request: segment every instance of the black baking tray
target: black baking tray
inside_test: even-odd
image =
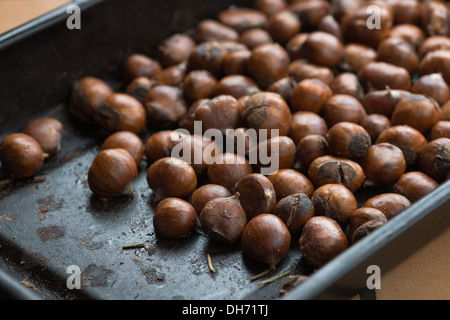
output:
[[[21,131],[30,120],[44,116],[56,117],[64,123],[63,144],[59,153],[47,161],[39,175],[26,181],[15,182],[0,190],[0,298],[61,300],[65,299],[212,300],[277,300],[283,280],[260,286],[249,278],[267,268],[263,265],[250,260],[243,255],[238,245],[225,245],[211,241],[199,230],[188,238],[174,240],[160,239],[153,235],[151,193],[145,178],[146,161],[141,164],[133,198],[120,198],[104,203],[92,195],[87,185],[87,170],[107,132],[81,125],[67,114],[67,102],[73,82],[83,76],[92,75],[107,81],[115,90],[122,90],[124,85],[120,66],[130,53],[140,52],[157,58],[157,45],[171,34],[178,32],[189,32],[200,19],[215,17],[219,11],[231,5],[253,7],[254,1],[108,0],[72,1],[81,8],[81,30],[67,30],[66,20],[69,16],[64,6],[0,36],[0,139],[10,133]],[[321,269],[314,271],[304,262],[298,248],[298,239],[293,239],[292,248],[273,274],[289,270],[293,274],[308,274],[311,278],[282,299],[348,299],[358,295],[373,298],[373,292],[366,294],[367,266],[376,265],[385,273],[443,232],[448,231],[450,224],[450,182],[447,182],[376,231],[364,238]],[[82,289],[67,288],[68,266],[80,267]],[[380,190],[368,190],[358,196],[361,203]],[[207,264],[207,253],[211,256],[216,273],[210,271]],[[144,243],[146,248],[126,249],[122,246]]]

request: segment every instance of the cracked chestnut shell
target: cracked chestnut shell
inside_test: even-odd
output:
[[[180,238],[188,236],[193,232],[197,224],[197,214],[194,208],[191,204],[184,200],[176,198],[165,198],[156,206],[153,218],[153,224],[155,232],[158,236],[166,238]]]
[[[8,174],[14,178],[21,179],[32,177],[40,170],[44,163],[45,155],[39,143],[32,137],[23,133],[14,133],[5,137],[0,144],[0,158],[2,165],[2,169]]]
[[[331,127],[327,133],[326,137],[331,155],[351,159],[357,159],[365,155],[368,150],[371,146],[371,140],[369,135],[363,127],[357,124],[349,122],[340,122]]]
[[[383,220],[371,220],[367,222],[358,227],[352,235],[352,243],[355,243],[367,235],[371,233],[382,226],[387,222]]]
[[[315,210],[316,215],[329,217],[337,222],[341,227],[347,224],[352,214],[358,207],[356,198],[350,190],[341,184],[326,184],[316,189],[311,197]]]
[[[362,225],[369,221],[374,220],[380,220],[387,223],[387,219],[383,212],[378,209],[369,207],[361,207],[354,211],[350,217],[349,223],[348,234],[350,239],[351,239],[355,231]]]
[[[296,193],[288,196],[278,201],[274,210],[273,213],[281,219],[286,225],[291,233],[291,234],[296,233],[302,230],[306,222],[315,215],[315,212],[313,204],[310,198],[306,195],[302,193]]]
[[[307,221],[303,229],[299,242],[299,247],[303,257],[308,264],[314,268],[320,268],[326,264],[348,248],[348,241],[346,236],[342,229],[337,222],[330,218],[322,216],[316,216]]]
[[[234,243],[240,240],[245,227],[246,227],[247,223],[246,213],[239,203],[239,194],[237,193],[230,197],[213,199],[206,203],[201,212],[199,218],[201,227],[207,235],[209,235],[214,240],[227,243]]]
[[[327,184],[341,184],[348,188],[350,191],[355,192],[364,184],[365,176],[363,169],[357,162],[345,158],[341,158],[327,155],[325,156],[319,157],[312,161],[309,167],[308,176],[311,180],[316,188],[320,187]]]
[[[88,183],[91,190],[95,195],[101,198],[110,198],[122,195],[135,195],[132,186],[133,182],[136,178],[138,173],[136,163],[130,153],[124,149],[118,148],[101,150],[94,159],[88,171]]]
[[[276,194],[273,185],[267,177],[258,173],[250,174],[244,177],[236,183],[235,192],[239,194],[239,201],[247,216],[247,220],[249,220],[261,213],[271,213],[274,209],[276,205]]]
[[[173,157],[166,157],[158,160],[151,165],[147,170],[147,179],[148,185],[154,194],[154,201],[158,202],[167,197],[186,198],[197,188],[197,178],[194,170],[191,165],[184,161]]]
[[[58,120],[54,118],[42,118],[31,121],[24,130],[23,133],[27,134],[35,139],[39,144],[44,152],[50,155],[54,154],[59,151],[61,147],[61,143],[62,135],[64,127],[62,123]]]
[[[250,258],[268,265],[271,270],[275,269],[278,263],[287,253],[289,249],[291,241],[291,235],[286,225],[280,218],[273,214],[267,213],[263,213],[255,217],[248,222],[242,234],[241,241],[241,246],[244,253]]]

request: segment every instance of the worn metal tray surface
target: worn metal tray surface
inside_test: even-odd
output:
[[[103,79],[117,90],[123,88],[120,66],[126,56],[133,52],[141,52],[153,56],[157,56],[157,45],[171,33],[189,31],[200,19],[216,16],[217,12],[231,5],[252,6],[254,1],[192,1],[170,0],[139,1],[111,0],[107,1],[75,1],[82,9],[82,30],[67,30],[65,20],[68,16],[64,7],[16,29],[0,38],[0,140],[9,133],[21,131],[30,120],[43,116],[52,116],[62,121],[65,127],[61,151],[48,160],[37,177],[25,181],[15,182],[0,191],[0,284],[1,298],[72,299],[277,299],[283,280],[261,286],[249,278],[267,267],[246,258],[238,245],[226,245],[211,241],[199,228],[188,238],[170,240],[157,238],[153,232],[151,196],[145,177],[146,162],[141,163],[139,175],[134,187],[136,194],[133,198],[123,197],[104,202],[93,196],[87,185],[87,171],[107,133],[95,128],[88,128],[73,120],[67,113],[67,101],[73,81],[85,75],[92,75]],[[326,266],[315,272],[305,264],[298,249],[298,239],[293,238],[291,251],[277,266],[277,273],[290,270],[292,274],[311,275],[310,279],[283,298],[290,299],[349,298],[365,289],[368,265],[376,264],[385,272],[450,226],[449,204],[450,186],[448,182],[378,230],[363,239]],[[81,289],[68,289],[67,282],[75,265],[81,272]],[[216,273],[211,272],[207,264],[207,253],[211,256]],[[361,203],[372,195],[370,190],[359,195]],[[124,249],[124,245],[145,244],[145,248]]]

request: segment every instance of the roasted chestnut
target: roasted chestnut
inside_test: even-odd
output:
[[[363,169],[358,163],[348,159],[326,155],[317,158],[311,162],[308,172],[308,176],[311,180],[316,188],[320,187],[327,184],[341,184],[353,192],[357,191],[363,184],[365,180],[365,175]]]
[[[214,240],[227,243],[234,243],[240,240],[247,223],[246,213],[239,203],[239,194],[237,193],[231,197],[221,198],[216,198],[206,203],[201,212],[199,218],[201,227],[206,234]]]
[[[396,125],[398,126],[393,126],[383,131],[378,137],[375,144],[384,143],[389,143],[398,147],[402,150],[407,166],[412,166],[418,163],[419,157],[422,149],[427,145],[427,141],[424,135],[419,131],[407,125]]]
[[[107,97],[112,93],[112,90],[107,83],[98,78],[90,76],[86,76],[75,82],[72,89],[69,104],[69,111],[72,116],[86,124],[93,124],[93,116],[94,112],[103,101]]]
[[[342,184],[325,184],[315,190],[311,197],[315,210],[315,214],[319,216],[326,216],[338,222],[340,226],[345,226],[348,222],[352,213],[358,208],[357,200],[352,192]]]
[[[336,124],[340,122],[350,122],[358,124],[362,121],[366,114],[364,108],[358,99],[350,95],[346,94],[334,94],[325,102],[322,108],[322,112],[323,116],[329,127],[331,127]]]
[[[142,76],[134,79],[128,84],[126,89],[126,93],[134,97],[135,98],[143,104],[144,104],[145,100],[145,98],[149,90],[154,86],[154,82],[148,78],[144,76]]]
[[[236,74],[234,75],[229,75],[222,78],[217,82],[213,89],[212,94],[213,96],[226,95],[230,95],[237,99],[238,99],[244,96],[247,96],[259,91],[258,84],[251,78],[247,76],[243,75]]]
[[[267,30],[260,28],[253,28],[245,31],[240,35],[239,40],[242,43],[247,46],[249,50],[252,50],[257,47],[264,44],[273,43],[273,39],[269,32]]]
[[[308,1],[296,1],[290,2],[287,8],[297,14],[299,18],[302,23],[302,28],[308,31],[316,29],[320,22],[322,18],[328,15],[331,11],[331,6],[328,1],[320,0],[310,0]]]
[[[404,90],[408,91],[411,86],[411,77],[409,72],[405,68],[385,62],[375,61],[367,64],[358,71],[358,77],[362,85],[363,85],[369,90],[383,90],[387,87],[392,88],[390,89]]]
[[[429,137],[430,141],[435,140],[441,138],[450,138],[450,121],[448,120],[446,121],[439,121],[431,128]]]
[[[264,213],[271,213],[274,209],[277,202],[275,190],[270,180],[265,176],[258,173],[249,174],[238,181],[234,189],[236,193],[239,193],[239,201],[246,214],[248,221],[259,214]]]
[[[112,93],[102,101],[93,114],[94,121],[96,125],[109,131],[130,131],[135,133],[139,133],[143,131],[146,125],[147,115],[144,107],[141,102],[132,96],[122,93]]]
[[[318,158],[329,154],[328,144],[325,138],[321,135],[308,135],[301,139],[296,148],[296,161],[294,165],[294,169],[298,170],[303,173],[307,172],[310,165],[314,160]]]
[[[254,171],[255,172],[264,174],[273,172],[272,168],[275,166],[279,169],[284,169],[291,168],[294,163],[296,152],[296,148],[292,139],[286,136],[276,136],[260,142],[257,146],[249,150],[249,155]],[[255,159],[251,158],[253,155]]]
[[[233,28],[241,33],[249,29],[256,28],[265,28],[267,25],[267,18],[265,14],[258,10],[250,8],[238,7],[232,6],[220,12],[217,17],[218,21],[228,26]]]
[[[258,84],[264,89],[271,85],[274,82],[288,75],[289,71],[290,57],[286,50],[278,44],[274,43],[267,43],[259,46],[253,49],[251,54],[247,62],[247,69],[249,73]]]
[[[350,239],[358,228],[365,223],[372,220],[380,220],[387,223],[387,218],[379,209],[368,207],[361,207],[354,211],[350,217],[349,224],[348,234]]]
[[[342,229],[336,221],[330,218],[323,216],[316,216],[308,220],[305,225],[299,240],[299,247],[303,257],[308,265],[314,268],[320,268],[326,264],[348,248],[348,241],[346,236]]]
[[[0,158],[3,171],[13,178],[20,179],[28,178],[34,176],[42,167],[46,156],[43,151],[39,143],[32,137],[23,133],[13,133],[6,136],[2,141],[0,145]]]
[[[285,101],[289,105],[291,105],[291,97],[293,90],[293,89],[297,84],[297,82],[288,76],[287,76],[276,81],[269,86],[265,91],[272,92],[279,94]]]
[[[216,85],[218,82],[215,76],[212,75],[209,71],[201,69],[197,69],[189,72],[184,79],[182,85],[184,94],[187,100],[191,102],[206,98],[210,98]]]
[[[138,172],[135,160],[134,159],[129,152],[124,149],[116,148],[112,149],[107,149],[100,151],[94,159],[88,171],[88,182],[90,190],[97,196],[101,198],[111,198],[123,195],[134,195],[133,187],[133,183],[137,176]]]
[[[192,194],[191,200],[192,204],[196,210],[196,211],[199,216],[203,208],[209,201],[218,198],[222,198],[231,197],[232,193],[228,189],[223,186],[215,184],[205,184],[195,190]]]
[[[420,170],[435,180],[439,183],[443,182],[446,178],[447,175],[450,170],[450,138],[440,138],[429,142],[422,150],[419,161]]]
[[[147,170],[147,174],[146,176],[148,185],[153,192],[155,202],[158,202],[165,198],[171,197],[182,198],[182,199],[187,197],[197,188],[197,178],[194,170],[191,165],[181,159],[170,157],[165,157],[154,162]]]
[[[351,96],[360,101],[364,95],[364,91],[362,86],[356,74],[349,72],[343,72],[335,77],[334,81],[331,83],[330,87],[334,95],[343,94]]]
[[[160,58],[161,64],[165,67],[176,65],[186,62],[191,54],[194,50],[196,46],[195,41],[189,36],[185,34],[180,33],[176,33],[165,39],[158,48],[160,54]]]
[[[380,114],[370,114],[363,118],[359,124],[367,131],[371,139],[371,141],[376,141],[381,133],[392,126],[389,118],[384,115]]]
[[[221,23],[215,20],[211,19],[204,19],[197,24],[196,28],[195,39],[197,43],[200,43],[210,41],[232,40],[234,41],[238,40],[239,34],[236,30]]]
[[[446,49],[440,49],[428,53],[426,56],[421,59],[419,66],[419,71],[420,75],[423,75],[435,73],[441,73],[448,85],[450,85],[450,50]]]
[[[275,207],[273,213],[281,219],[286,225],[291,233],[292,234],[299,232],[302,230],[306,222],[315,215],[315,212],[313,204],[310,198],[306,195],[302,193],[296,193],[279,200]]]
[[[323,118],[317,114],[313,112],[307,111],[298,111],[292,114],[289,136],[293,139],[294,143],[298,144],[301,139],[309,135],[320,135],[325,136],[328,131],[328,126]]]
[[[185,63],[181,63],[177,65],[170,66],[161,70],[155,77],[153,81],[156,85],[160,85],[179,86],[181,85],[186,75],[187,68]]]
[[[328,67],[335,67],[340,64],[343,58],[344,54],[344,47],[341,41],[335,36],[329,33],[321,31],[314,31],[309,34],[302,45],[303,57],[313,63],[316,64]]]
[[[435,124],[441,119],[442,113],[440,106],[433,98],[420,94],[410,94],[410,95],[401,99],[396,106],[392,115],[391,120],[392,125],[408,125],[418,130],[423,134],[426,134],[431,128]]]
[[[61,141],[64,127],[62,123],[58,119],[52,118],[40,118],[30,122],[24,130],[23,133],[27,134],[32,137],[38,142],[42,149],[44,153],[52,155],[59,151],[61,147]]]
[[[299,82],[305,79],[309,79],[313,78],[321,80],[328,85],[331,85],[335,77],[333,71],[328,67],[315,64],[305,60],[297,59],[299,60],[293,60],[289,65],[289,71],[288,75],[294,79],[295,81]]]
[[[400,38],[391,37],[384,40],[378,45],[377,50],[377,60],[392,64],[393,65],[405,68],[410,74],[414,74],[417,71],[419,63],[419,58],[416,52],[414,47],[404,40]]]
[[[145,102],[144,103],[149,122],[157,128],[164,129],[174,129],[182,118],[188,111],[188,107],[183,95],[183,91],[177,87],[165,85],[159,85],[151,88],[145,98]]]
[[[144,154],[146,158],[148,164],[151,164],[157,160],[167,157],[171,156],[172,149],[184,138],[184,135],[179,132],[171,130],[165,130],[156,132],[149,137],[145,143],[144,150]]]
[[[206,70],[208,71],[218,79],[222,74],[223,62],[228,53],[227,49],[225,47],[221,42],[217,41],[207,41],[209,42],[204,42],[197,45],[190,55],[187,62],[188,71],[199,69]]]
[[[331,155],[351,159],[357,159],[365,155],[367,151],[371,146],[371,140],[369,135],[363,127],[355,123],[347,122],[339,122],[331,127],[326,135],[326,137]]]
[[[218,184],[223,186],[233,191],[235,186],[238,181],[249,174],[253,173],[252,167],[248,160],[244,157],[236,154],[228,153],[224,153],[219,155],[215,158],[213,163],[208,167],[207,173],[207,177],[210,183]]]
[[[377,209],[381,211],[385,216],[389,220],[411,206],[411,202],[404,196],[396,193],[383,193],[370,198],[365,202],[362,207],[368,207]]]
[[[193,206],[187,201],[180,199],[171,197],[162,200],[155,208],[153,219],[153,224],[155,232],[159,237],[168,238],[180,238],[188,236],[193,232],[197,224],[197,214]]]
[[[305,175],[293,169],[281,169],[267,176],[272,183],[274,187],[277,197],[280,199],[284,198],[292,194],[301,193],[305,193],[308,197],[312,195],[314,191],[314,186],[310,179]]]
[[[286,9],[279,12],[274,15],[268,19],[267,29],[274,41],[283,44],[287,43],[290,39],[301,31],[301,21],[298,16],[298,15],[291,11]]]
[[[319,114],[321,111],[323,106],[326,102],[333,94],[333,93],[329,85],[328,85],[319,79],[311,78],[313,79],[306,79],[301,81],[293,87],[292,92],[290,98],[290,105],[293,112],[302,111],[308,111],[313,112]]]
[[[360,43],[347,43],[344,48],[344,54],[342,66],[343,66],[345,70],[352,72],[357,72],[361,69],[366,65],[376,60],[377,53],[375,49],[371,47],[364,45]]]
[[[147,56],[147,55],[139,53],[134,53],[127,57],[124,63],[123,70],[126,81],[129,82],[138,77],[144,76],[150,79],[154,78],[158,72],[162,69],[160,62]]]
[[[389,143],[380,143],[372,146],[368,149],[366,154],[361,158],[360,162],[366,177],[365,184],[366,186],[381,187],[386,187],[395,183],[406,170],[406,162],[402,150],[398,147]]]
[[[382,226],[387,222],[383,220],[369,220],[371,221],[366,222],[360,226],[353,232],[351,240],[352,240],[352,243],[355,243],[367,235],[371,233],[375,230]]]
[[[255,129],[258,133],[262,129],[266,130],[267,138],[269,138],[273,135],[272,130],[278,130],[277,135],[284,136],[288,134],[291,123],[291,112],[287,104],[279,94],[271,92],[263,91],[250,95],[245,104],[245,115],[249,128]]]
[[[445,81],[440,73],[434,73],[432,74],[424,75],[419,78],[414,84],[411,89],[412,93],[425,95],[430,97],[434,99],[440,106],[444,105],[446,102],[450,100],[450,87]]]
[[[248,222],[242,234],[241,241],[241,246],[244,253],[246,255],[250,258],[268,265],[269,270],[274,270],[279,262],[287,253],[290,247],[291,239],[290,233],[284,222],[280,218],[273,214],[267,213],[263,213],[255,217]]]
[[[401,90],[395,90],[389,88],[382,90],[378,90],[367,92],[363,97],[361,101],[365,109],[368,114],[381,114],[389,118],[391,118],[393,112],[396,106],[401,99],[410,95],[411,94],[409,91]]]
[[[132,132],[128,131],[120,131],[112,134],[105,139],[101,147],[102,150],[109,149],[119,148],[124,149],[129,152],[135,161],[137,166],[139,165],[143,157],[145,147],[139,136]]]
[[[423,197],[435,190],[439,185],[436,181],[427,175],[422,172],[418,171],[412,171],[404,174],[399,178],[393,186],[393,191],[402,195],[406,197],[412,203],[413,203],[419,200]]]

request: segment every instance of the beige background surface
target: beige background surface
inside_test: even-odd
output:
[[[393,270],[384,275],[382,269],[381,289],[376,291],[377,300],[393,300],[397,299],[406,300],[418,299],[427,300],[450,300],[450,229],[435,240],[407,259]],[[71,2],[66,0],[0,0],[0,34],[55,8],[62,5]]]

